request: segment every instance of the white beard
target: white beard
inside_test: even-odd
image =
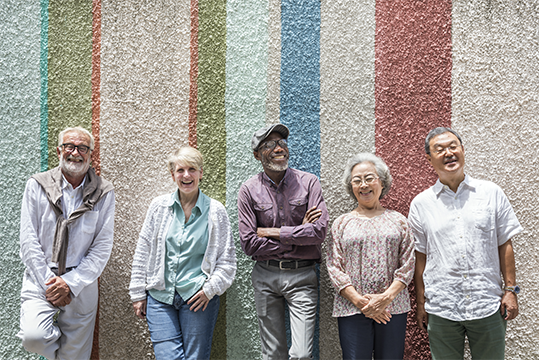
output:
[[[288,159],[286,163],[282,165],[278,165],[273,163],[269,161],[264,160],[263,162],[262,160],[263,167],[269,169],[269,170],[278,172],[285,171],[288,167]]]
[[[59,163],[61,170],[69,176],[76,177],[84,175],[88,170],[90,166],[90,156],[87,162],[76,162],[66,161],[61,155]],[[67,158],[77,158],[71,155]]]

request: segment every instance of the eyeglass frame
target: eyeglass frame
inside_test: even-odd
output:
[[[377,175],[373,174],[369,174],[364,177],[355,177],[356,180],[351,180],[351,185],[356,186],[360,186],[365,183],[366,185],[370,185],[374,183],[376,180],[380,179]],[[373,180],[372,180],[368,182],[366,178],[366,177],[373,177]]]
[[[271,151],[275,149],[278,144],[282,149],[288,149],[288,143],[287,139],[280,139],[278,140],[271,140],[264,142],[260,144],[258,150],[271,150]],[[273,146],[268,146],[269,143],[274,143]]]
[[[77,148],[78,153],[82,155],[84,155],[88,153],[90,150],[90,152],[94,150],[89,146],[81,144],[82,145],[77,145],[70,143],[63,143],[65,144],[61,144],[60,147],[63,147],[63,150],[68,153],[73,153]],[[71,150],[66,149],[66,146],[73,146],[73,149]],[[82,151],[80,151],[84,148],[86,148],[86,150]]]
[[[440,155],[444,154],[448,151],[453,154],[454,153],[461,147],[464,145],[460,144],[457,144],[453,143],[449,145],[440,149],[433,149],[433,151],[430,150],[430,152],[436,154],[436,155]]]

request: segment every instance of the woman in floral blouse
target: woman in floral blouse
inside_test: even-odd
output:
[[[344,359],[373,359],[398,359],[403,359],[407,313],[410,309],[409,293],[407,287],[413,277],[415,260],[414,255],[414,241],[406,218],[398,212],[383,208],[378,200],[389,192],[392,180],[387,166],[382,159],[370,153],[361,153],[354,156],[348,161],[343,180],[347,192],[357,200],[358,206],[352,212],[342,215],[334,221],[332,228],[332,242],[328,249],[327,262],[329,275],[336,292],[333,311],[333,316],[338,318],[340,340]]]

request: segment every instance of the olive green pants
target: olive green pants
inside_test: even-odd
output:
[[[499,310],[492,315],[482,319],[466,321],[454,321],[445,319],[429,313],[428,322],[428,330],[430,346],[433,360],[459,359],[463,359],[464,353],[464,346],[465,336],[467,336],[473,360],[493,360],[504,359],[506,323]]]

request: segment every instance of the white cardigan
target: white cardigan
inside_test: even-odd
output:
[[[158,197],[153,200],[148,210],[138,241],[133,261],[129,292],[132,302],[146,299],[146,291],[150,289],[165,290],[165,281],[164,276],[166,247],[165,242],[168,231],[173,218],[172,206],[173,202],[171,194],[167,194]],[[202,289],[209,300],[215,295],[221,295],[229,288],[234,279],[236,271],[236,258],[235,247],[229,220],[224,206],[216,200],[211,198],[208,222],[209,230],[209,238],[201,268],[207,277]]]

